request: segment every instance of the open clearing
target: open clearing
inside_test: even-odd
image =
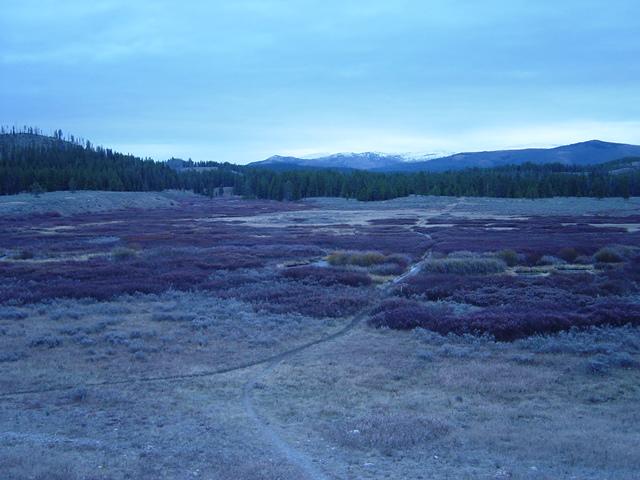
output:
[[[640,231],[640,199],[570,199],[526,200],[420,197],[365,203],[335,199],[312,199],[297,203],[208,198],[174,192],[151,194],[87,192],[3,197],[0,206],[0,477],[10,479],[419,479],[637,479],[640,465],[637,447],[640,442]]]

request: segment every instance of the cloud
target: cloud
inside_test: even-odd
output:
[[[489,148],[563,143],[590,137],[635,141],[633,126],[640,118],[640,95],[636,86],[640,73],[640,37],[636,34],[640,5],[636,0],[614,0],[612,5],[593,0],[550,1],[500,0],[421,1],[255,0],[222,1],[118,0],[79,1],[24,0],[7,2],[0,17],[0,123],[34,124],[46,129],[60,128],[105,144],[136,148],[135,153],[169,157],[173,147],[176,155],[249,161],[276,153],[357,150],[420,151]]]

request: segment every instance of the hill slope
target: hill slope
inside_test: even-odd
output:
[[[235,165],[213,162],[197,163],[175,159],[163,162],[126,155],[105,148],[92,146],[90,142],[81,143],[72,137],[66,140],[60,131],[55,136],[47,136],[29,132],[23,132],[0,134],[0,195],[27,192],[71,190],[148,191],[158,191],[168,189],[183,189],[214,196],[237,183],[242,174],[243,168]]]
[[[168,188],[175,188],[179,183],[177,174],[166,165],[130,155],[125,155],[99,147],[92,147],[88,142],[86,146],[59,138],[28,133],[0,134],[0,194],[14,194],[34,189],[37,184],[39,189],[48,191],[61,190],[115,190],[138,191],[161,190]]]

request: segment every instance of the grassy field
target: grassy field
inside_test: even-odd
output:
[[[127,209],[144,209],[177,206],[181,200],[183,202],[195,197],[191,193],[175,191],[159,192],[129,192],[83,191],[71,192],[65,191],[63,192],[49,192],[38,195],[27,194],[0,196],[0,216],[16,216],[42,214],[52,216],[65,216],[83,213],[91,213]]]
[[[523,200],[418,197],[367,203],[335,199],[313,199],[296,203],[207,198],[173,192],[154,194],[83,192],[0,198],[0,478],[15,479],[390,479],[637,479],[640,463],[635,447],[640,443],[640,257],[640,200],[551,199]]]

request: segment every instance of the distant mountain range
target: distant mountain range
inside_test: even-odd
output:
[[[423,160],[396,154],[388,154],[372,152],[358,153],[342,153],[311,159],[306,159],[289,156],[273,156],[265,160],[248,164],[252,167],[279,170],[312,169],[314,168],[346,170],[355,169],[382,172],[406,172],[429,171],[435,172],[471,168],[486,168],[527,163],[543,164],[554,163],[583,166],[602,163],[623,158],[640,156],[640,146],[591,140],[586,142],[546,149],[526,149],[459,153],[453,155]],[[428,154],[422,158],[429,158]]]

